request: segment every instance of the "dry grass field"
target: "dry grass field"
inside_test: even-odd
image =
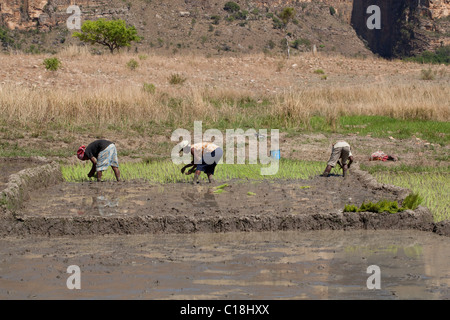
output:
[[[185,125],[195,120],[218,122],[225,118],[230,122],[243,114],[282,118],[285,125],[294,127],[296,122],[307,123],[313,115],[320,115],[332,119],[342,115],[379,115],[405,119],[418,119],[448,121],[450,116],[449,93],[450,70],[448,66],[426,66],[398,61],[388,61],[380,59],[357,59],[307,54],[289,59],[279,56],[254,55],[241,57],[208,58],[199,56],[175,56],[169,57],[146,54],[135,55],[125,54],[94,56],[84,50],[72,47],[57,55],[63,64],[58,71],[46,71],[42,63],[46,56],[36,55],[0,55],[0,90],[1,120],[8,122],[15,121],[20,124],[55,122],[59,124],[101,124],[118,125],[123,122],[136,123],[147,121]],[[255,101],[261,107],[242,109],[241,101]],[[423,70],[431,69],[432,80],[423,80]],[[138,65],[133,69],[126,64],[133,59]]]

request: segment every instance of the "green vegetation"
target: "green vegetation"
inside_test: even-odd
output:
[[[380,213],[384,212],[395,213],[405,210],[407,208],[399,208],[398,205],[397,201],[394,201],[382,200],[376,203],[369,202],[365,202],[358,208],[357,206],[353,205],[345,205],[344,212],[371,212]]]
[[[311,42],[307,39],[301,38],[295,40],[291,43],[291,47],[296,48],[294,49],[299,49],[301,45],[302,46],[307,46],[307,47],[311,46]]]
[[[248,179],[252,180],[275,179],[308,179],[321,173],[326,163],[314,161],[298,161],[282,159],[279,164],[279,170],[277,174],[269,176],[261,175],[261,168],[268,167],[268,165],[254,164],[248,164],[244,165],[236,164],[219,164],[215,173],[215,179],[218,181],[225,181],[233,179]],[[121,177],[125,180],[144,180],[153,183],[167,183],[188,182],[192,182],[192,176],[184,175],[180,173],[181,165],[176,165],[169,161],[156,160],[145,162],[120,164]],[[76,182],[89,181],[87,174],[92,166],[88,163],[83,162],[75,165],[62,165],[62,173],[65,180],[71,182]],[[104,180],[115,180],[112,170],[107,170],[103,176]],[[206,175],[201,175],[199,179],[207,181]],[[217,189],[224,189],[228,184],[217,187]]]
[[[140,41],[141,39],[137,34],[137,29],[133,26],[128,27],[125,21],[120,19],[116,20],[111,20],[99,19],[95,21],[86,20],[81,27],[81,32],[74,32],[72,36],[78,38],[79,40],[93,45],[98,44],[108,47],[111,53],[123,47],[129,47],[133,41]]]
[[[235,13],[239,11],[240,10],[240,6],[235,2],[230,1],[224,4],[224,10],[229,12],[231,13]]]
[[[169,78],[169,83],[173,85],[183,84],[187,79],[181,75],[179,74],[172,74]]]
[[[376,171],[376,169],[372,169],[374,177],[381,183],[389,184],[407,188],[416,194],[420,194],[422,196],[405,200],[404,206],[411,206],[411,208],[422,201],[424,205],[430,209],[436,222],[450,218],[450,190],[450,174],[448,167],[428,169],[422,166],[423,172],[415,172],[415,170],[404,171],[400,171],[399,168],[395,168],[391,171],[383,170]]]
[[[225,192],[225,188],[229,186],[226,182],[225,184],[219,185],[221,186],[214,187],[214,189],[213,193],[218,194]]]
[[[143,91],[148,92],[146,93],[154,94],[156,91],[156,86],[154,84],[150,83],[144,83],[143,86]]]
[[[291,7],[287,7],[283,9],[279,15],[279,17],[283,23],[284,26],[288,26],[286,25],[295,17],[296,13],[295,9]]]
[[[422,197],[417,193],[412,193],[407,196],[403,202],[403,207],[406,208],[413,210],[415,210],[423,201],[423,197]]]
[[[443,64],[447,65],[450,64],[450,46],[444,46],[439,48],[435,51],[436,52],[426,51],[421,54],[417,56],[405,58],[402,60],[406,61],[409,61],[416,62],[424,64]]]
[[[14,40],[11,36],[8,29],[1,27],[0,28],[0,42],[2,46],[7,47],[11,46],[14,44]]]
[[[392,136],[396,139],[410,139],[413,135],[431,143],[436,143],[442,145],[446,145],[450,143],[450,122],[425,120],[430,115],[417,109],[415,113],[407,114],[404,116],[411,119],[399,119],[383,116],[343,116],[339,118],[339,127],[337,131],[340,133],[354,133],[355,131],[360,135],[364,136],[369,135],[382,138]],[[424,118],[424,120],[419,119]]]
[[[423,199],[418,193],[412,193],[406,197],[403,203],[402,207],[399,207],[397,201],[380,200],[380,201],[376,203],[368,202],[364,202],[359,208],[354,205],[346,205],[343,212],[371,212],[380,213],[384,212],[395,213],[403,211],[409,209],[414,210],[422,203]]]
[[[46,58],[43,63],[46,69],[50,71],[57,71],[59,68],[61,64],[60,60],[58,58],[54,57],[55,58]]]
[[[425,69],[421,70],[421,79],[424,80],[433,80],[435,79],[435,75],[432,69],[430,67],[429,69]]]
[[[336,11],[334,7],[332,6],[329,7],[330,13],[331,15],[335,15],[336,13]]]
[[[131,59],[127,62],[126,66],[127,64],[127,66],[130,70],[134,70],[138,68],[139,64],[135,59]]]

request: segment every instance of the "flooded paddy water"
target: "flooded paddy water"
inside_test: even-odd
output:
[[[360,205],[363,201],[396,200],[400,195],[388,189],[367,187],[356,174],[345,178],[334,176],[328,178],[318,177],[308,180],[272,181],[230,181],[211,184],[192,185],[187,183],[156,185],[141,181],[109,182],[59,183],[31,192],[27,201],[14,212],[14,220],[0,239],[0,299],[294,299],[450,299],[450,238],[431,232],[429,221],[420,212],[362,215],[341,212],[346,203]],[[68,266],[79,266],[81,288],[73,290],[67,288]],[[370,273],[367,268],[374,265],[379,268],[380,289],[370,289],[367,284]],[[222,183],[228,184],[223,188],[216,188]]]
[[[450,239],[429,232],[405,230],[320,230],[314,231],[248,232],[145,235],[123,235],[49,238],[44,237],[0,239],[0,299],[208,299],[446,299],[450,299]],[[68,277],[67,268],[73,264],[80,268],[80,290],[68,290],[66,283]],[[380,289],[369,289],[366,282],[371,274],[366,272],[370,265],[377,265],[380,269]]]

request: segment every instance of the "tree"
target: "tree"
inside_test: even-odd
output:
[[[286,41],[287,53],[289,59],[290,53],[289,43],[287,31],[287,27],[290,21],[294,18],[296,13],[294,8],[290,7],[285,7],[279,15],[279,17],[281,20],[284,26],[284,28],[286,35],[285,37]]]
[[[240,7],[237,3],[230,1],[231,2],[227,2],[224,6],[224,10],[229,11],[227,12],[235,13],[239,11],[240,11]]]
[[[114,50],[124,47],[129,47],[132,41],[140,41],[141,39],[137,34],[137,29],[133,26],[127,26],[125,21],[120,19],[116,20],[111,20],[99,19],[95,21],[88,20],[84,22],[81,28],[81,32],[74,32],[73,37],[79,38],[81,41],[92,44],[99,44],[108,47],[111,53],[114,53]]]

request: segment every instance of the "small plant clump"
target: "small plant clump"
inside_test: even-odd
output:
[[[127,66],[130,70],[134,70],[138,68],[139,67],[139,63],[134,59],[130,59],[127,63]]]
[[[395,213],[403,211],[408,209],[415,210],[417,206],[421,204],[423,199],[418,194],[411,193],[413,194],[408,195],[403,202],[403,206],[399,208],[397,201],[382,200],[375,203],[369,202],[364,202],[359,208],[354,205],[345,205],[344,212],[371,212],[380,213],[384,212]]]
[[[417,193],[412,193],[408,195],[403,202],[403,207],[404,207],[408,209],[415,210],[423,201],[423,197],[422,197]]]
[[[146,93],[154,94],[156,92],[156,88],[154,84],[150,83],[144,83],[143,86],[143,91],[148,92]]]
[[[183,84],[186,80],[182,75],[178,74],[172,74],[169,78],[169,83],[175,85],[179,84]]]
[[[421,79],[424,80],[434,80],[435,78],[435,76],[433,71],[430,67],[429,69],[422,69],[421,74]]]
[[[59,59],[55,57],[56,58],[46,58],[43,63],[46,69],[46,70],[53,71],[57,71],[61,65],[61,63]]]

